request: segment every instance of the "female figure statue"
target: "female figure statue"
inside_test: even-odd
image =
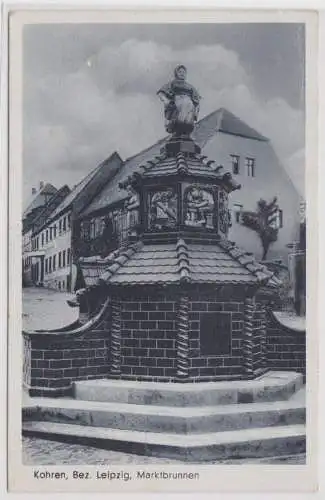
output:
[[[186,81],[186,77],[187,71],[185,66],[180,65],[175,68],[174,72],[175,78],[170,82],[166,84],[158,90],[157,94],[164,104],[165,119],[166,121],[165,127],[168,133],[171,133],[177,136],[188,135],[193,131],[194,125],[198,117],[200,96],[195,88]]]

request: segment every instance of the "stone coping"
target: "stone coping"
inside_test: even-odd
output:
[[[270,371],[253,380],[238,380],[211,382],[203,382],[199,384],[192,384],[176,383],[168,384],[161,382],[122,380],[97,379],[74,382],[75,385],[81,384],[85,387],[87,386],[91,387],[100,386],[110,388],[108,387],[123,389],[147,389],[156,390],[160,389],[165,391],[176,392],[180,391],[185,392],[200,392],[206,390],[217,389],[228,390],[251,389],[264,387],[266,385],[280,386],[296,380],[303,376],[295,372],[279,371]]]
[[[270,311],[270,314],[273,321],[281,326],[281,328],[284,328],[292,333],[306,333],[306,318],[293,315],[292,316],[287,313],[280,311]]]

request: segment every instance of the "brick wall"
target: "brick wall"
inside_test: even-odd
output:
[[[163,381],[177,381],[177,343],[179,291],[168,290],[164,292],[147,289],[147,295],[140,295],[140,291],[124,294],[121,298],[121,375],[123,379]],[[24,379],[31,395],[47,396],[61,396],[70,392],[73,381],[110,376],[111,334],[110,313],[108,309],[101,323],[82,334],[67,332],[47,333],[24,333]],[[189,307],[189,381],[245,378],[242,355],[244,319],[244,298],[236,294],[234,289],[231,294],[214,291],[208,294],[198,290],[192,290],[190,294]],[[263,345],[263,338],[258,329],[261,325],[262,317],[259,303],[257,303],[253,323],[255,328],[254,337],[253,363],[255,368],[266,357],[266,368],[305,372],[305,333],[288,329],[275,320],[272,314],[268,316],[266,340]],[[217,327],[211,341],[215,352],[204,352],[202,338],[205,334],[200,327],[209,313],[220,313],[229,319],[229,337],[225,336],[227,342],[226,351],[218,352],[220,338]]]
[[[306,332],[290,329],[277,321],[273,314],[269,312],[267,319],[267,362],[269,369],[296,371],[305,374],[306,372]]]
[[[105,377],[108,373],[109,367],[109,348],[110,340],[109,335],[110,327],[109,323],[104,322],[95,329],[81,335],[62,333],[24,333],[24,347],[30,351],[25,353],[25,358],[29,359],[28,368],[24,369],[25,384],[31,396],[62,396],[68,394],[71,390],[71,385],[74,380],[82,380]]]
[[[121,356],[121,371],[123,378],[129,378],[141,380],[147,380],[169,379],[176,376],[176,341],[177,319],[177,303],[175,297],[165,294],[157,293],[149,296],[136,295],[127,297],[122,300],[121,307],[122,331]]]
[[[142,296],[135,294],[123,298],[121,305],[122,330],[121,335],[121,374],[123,378],[140,380],[175,381],[177,373],[177,327],[179,300],[178,292],[158,293]],[[203,295],[198,291],[189,301],[189,341],[190,345],[189,360],[189,378],[194,381],[233,377],[240,378],[242,374],[242,363],[241,342],[244,304],[243,299],[236,298],[232,300],[228,296],[224,302],[215,295]],[[203,315],[212,312],[220,312],[229,313],[231,318],[230,350],[229,354],[215,355],[203,355],[201,351],[200,326],[200,321]],[[199,302],[196,298],[203,298]]]

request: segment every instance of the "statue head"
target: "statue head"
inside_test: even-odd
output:
[[[184,80],[186,79],[187,71],[186,67],[183,65],[179,65],[175,67],[174,74],[177,79]]]

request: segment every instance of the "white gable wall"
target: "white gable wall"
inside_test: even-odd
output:
[[[251,139],[219,132],[207,142],[202,151],[210,159],[214,159],[217,165],[222,164],[226,171],[232,171],[231,154],[240,155],[240,174],[233,177],[243,186],[240,190],[234,191],[230,196],[229,208],[232,209],[235,203],[243,205],[243,210],[256,210],[257,202],[260,198],[270,201],[273,197],[277,195],[279,208],[283,210],[283,227],[279,231],[278,240],[270,248],[267,259],[282,259],[286,264],[288,252],[287,244],[297,239],[299,224],[299,204],[301,199],[292,183],[278,159],[270,142]],[[259,238],[255,232],[237,223],[233,214],[232,219],[233,225],[229,233],[229,238],[248,251],[253,252],[259,260],[262,256],[262,250]],[[248,177],[245,165],[245,157],[255,158],[255,177]]]

